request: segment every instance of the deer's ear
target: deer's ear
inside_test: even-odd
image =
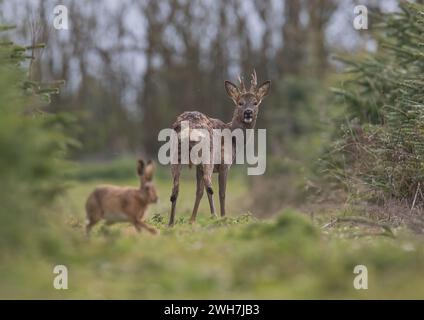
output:
[[[227,93],[232,100],[235,101],[237,100],[240,94],[240,92],[236,85],[231,82],[226,80],[225,83],[225,88],[227,92]]]
[[[257,97],[261,100],[269,94],[271,81],[267,80],[269,81],[266,81],[262,84],[261,84],[257,90]]]
[[[137,173],[140,177],[141,176],[143,175],[145,170],[145,166],[144,161],[140,159],[140,160],[137,161]]]
[[[154,178],[153,177],[155,170],[155,166],[153,161],[151,160],[149,160],[145,168],[144,174],[146,179],[146,180],[150,181]]]

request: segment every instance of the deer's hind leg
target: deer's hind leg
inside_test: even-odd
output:
[[[170,227],[174,225],[175,221],[175,216],[176,204],[179,192],[179,181],[181,169],[181,164],[172,164],[171,167],[171,172],[173,179],[173,186],[172,193],[170,199],[171,203],[172,203],[171,207],[171,211],[169,225]]]
[[[196,181],[197,179],[196,188],[196,197],[195,202],[190,220],[190,223],[194,223],[196,219],[199,205],[204,193],[205,184],[204,184],[202,167],[197,165],[196,170]]]
[[[203,178],[208,198],[211,214],[214,218],[216,216],[215,213],[215,208],[213,198],[213,194],[212,181],[212,177],[214,166],[214,164],[204,164],[203,167]]]
[[[220,207],[220,211],[221,217],[224,217],[226,213],[225,206],[226,188],[228,172],[229,167],[226,165],[222,164],[220,167],[219,174],[219,193]]]

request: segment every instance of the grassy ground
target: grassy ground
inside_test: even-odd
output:
[[[97,183],[104,182],[122,185],[137,185],[131,162],[115,166],[86,165],[76,170],[70,179],[69,190],[55,207],[55,212],[42,213],[52,217],[34,241],[33,248],[17,252],[3,253],[0,265],[0,298],[115,298],[119,299],[180,298],[272,298],[424,298],[424,279],[421,275],[424,268],[424,248],[422,239],[401,228],[392,230],[352,218],[352,212],[323,213],[312,218],[289,208],[273,219],[259,221],[246,211],[249,200],[249,188],[242,175],[235,172],[229,182],[228,198],[229,218],[215,220],[210,218],[206,198],[202,201],[198,224],[190,226],[187,222],[194,199],[194,171],[184,173],[179,200],[177,225],[172,229],[166,228],[169,206],[170,183],[165,172],[160,172],[156,181],[162,201],[150,209],[150,221],[162,230],[157,237],[145,233],[137,234],[130,225],[97,226],[90,240],[84,237],[84,202],[87,195]],[[69,271],[69,290],[54,290],[53,285],[53,267],[60,264],[67,266]],[[353,286],[355,265],[365,265],[368,269],[368,290],[356,290]],[[334,216],[349,218],[335,222]]]

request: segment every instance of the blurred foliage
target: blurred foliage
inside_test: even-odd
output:
[[[328,85],[334,81],[330,76],[325,76],[319,81],[312,79],[308,79],[303,75],[284,77],[273,87],[273,93],[262,108],[267,126],[268,143],[267,148],[267,169],[264,175],[259,177],[255,176],[250,179],[253,190],[253,211],[262,216],[271,215],[286,205],[297,205],[304,202],[309,193],[310,179],[316,176],[314,171],[316,160],[322,154],[323,150],[330,140],[333,126],[332,121],[337,113],[332,102],[331,94],[328,89]]]
[[[340,88],[333,89],[347,108],[348,115],[344,120],[332,151],[324,159],[327,174],[344,185],[352,194],[371,199],[384,200],[392,198],[406,200],[410,203],[418,196],[419,203],[423,203],[424,199],[421,189],[424,176],[424,146],[422,137],[424,133],[424,57],[423,53],[424,33],[424,5],[402,2],[400,12],[381,15],[378,25],[378,51],[365,59],[342,60],[348,67],[347,71],[350,75]]]
[[[68,0],[66,4],[72,14],[72,21],[66,34],[51,28],[52,1],[36,0],[6,0],[1,8],[10,15],[14,12],[29,23],[19,23],[16,36],[26,39],[33,36],[41,43],[49,43],[42,51],[42,58],[34,61],[33,79],[65,79],[68,84],[60,94],[52,97],[51,112],[69,112],[76,116],[81,129],[76,134],[84,148],[72,150],[75,158],[84,159],[88,157],[109,158],[117,154],[138,153],[155,155],[160,144],[157,140],[158,131],[170,127],[178,114],[188,110],[196,110],[227,122],[231,120],[234,108],[224,89],[224,80],[236,81],[238,73],[247,79],[255,67],[260,82],[270,79],[273,83],[270,97],[263,103],[264,111],[272,105],[279,112],[278,116],[288,116],[283,123],[269,122],[272,118],[260,113],[259,125],[265,128],[286,126],[286,131],[303,133],[302,97],[297,97],[295,86],[310,86],[308,79],[319,78],[331,68],[328,63],[329,49],[326,40],[326,29],[340,5],[334,0],[301,1],[295,0],[260,1],[256,0],[202,1],[148,0],[141,1],[121,0],[115,5],[99,0],[93,0],[82,7],[79,0]],[[270,101],[273,95],[283,99],[284,103],[279,103],[277,99]],[[291,79],[303,73],[293,84]],[[294,98],[294,103],[285,103]],[[293,93],[286,98],[285,93]]]
[[[1,211],[0,216],[0,233],[2,237],[0,253],[5,253],[4,248],[15,250],[32,242],[31,237],[43,223],[42,210],[64,189],[63,175],[66,165],[63,159],[69,144],[74,142],[67,137],[69,120],[66,115],[59,114],[51,115],[44,112],[39,106],[43,104],[46,97],[58,91],[57,87],[34,82],[29,82],[22,65],[27,58],[27,51],[35,47],[22,47],[4,39],[0,44],[0,153],[0,175],[1,179],[0,194]]]
[[[124,156],[120,156],[114,159],[104,160],[86,161],[74,162],[70,164],[70,167],[66,174],[65,178],[78,181],[88,181],[129,180],[135,177],[136,171],[135,169],[136,157],[132,155],[128,155]],[[165,166],[155,162],[155,176],[164,180],[171,179],[169,165]],[[231,170],[230,178],[235,177],[241,180],[245,176],[247,168],[244,166],[240,165]],[[183,168],[188,174],[183,176],[182,178],[192,181],[195,169]],[[152,159],[146,158],[147,161]]]
[[[82,163],[84,162],[75,163],[72,168],[68,173],[67,178],[80,181],[103,180],[121,180],[130,179],[134,177],[136,173],[135,165],[136,161],[133,157],[128,156],[126,157],[121,157],[117,159],[110,161],[102,161],[92,162]]]

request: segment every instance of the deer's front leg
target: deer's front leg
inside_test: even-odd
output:
[[[221,217],[224,217],[226,213],[225,208],[225,204],[226,188],[228,172],[229,167],[226,165],[222,165],[220,166],[219,175],[219,191],[220,209]]]

